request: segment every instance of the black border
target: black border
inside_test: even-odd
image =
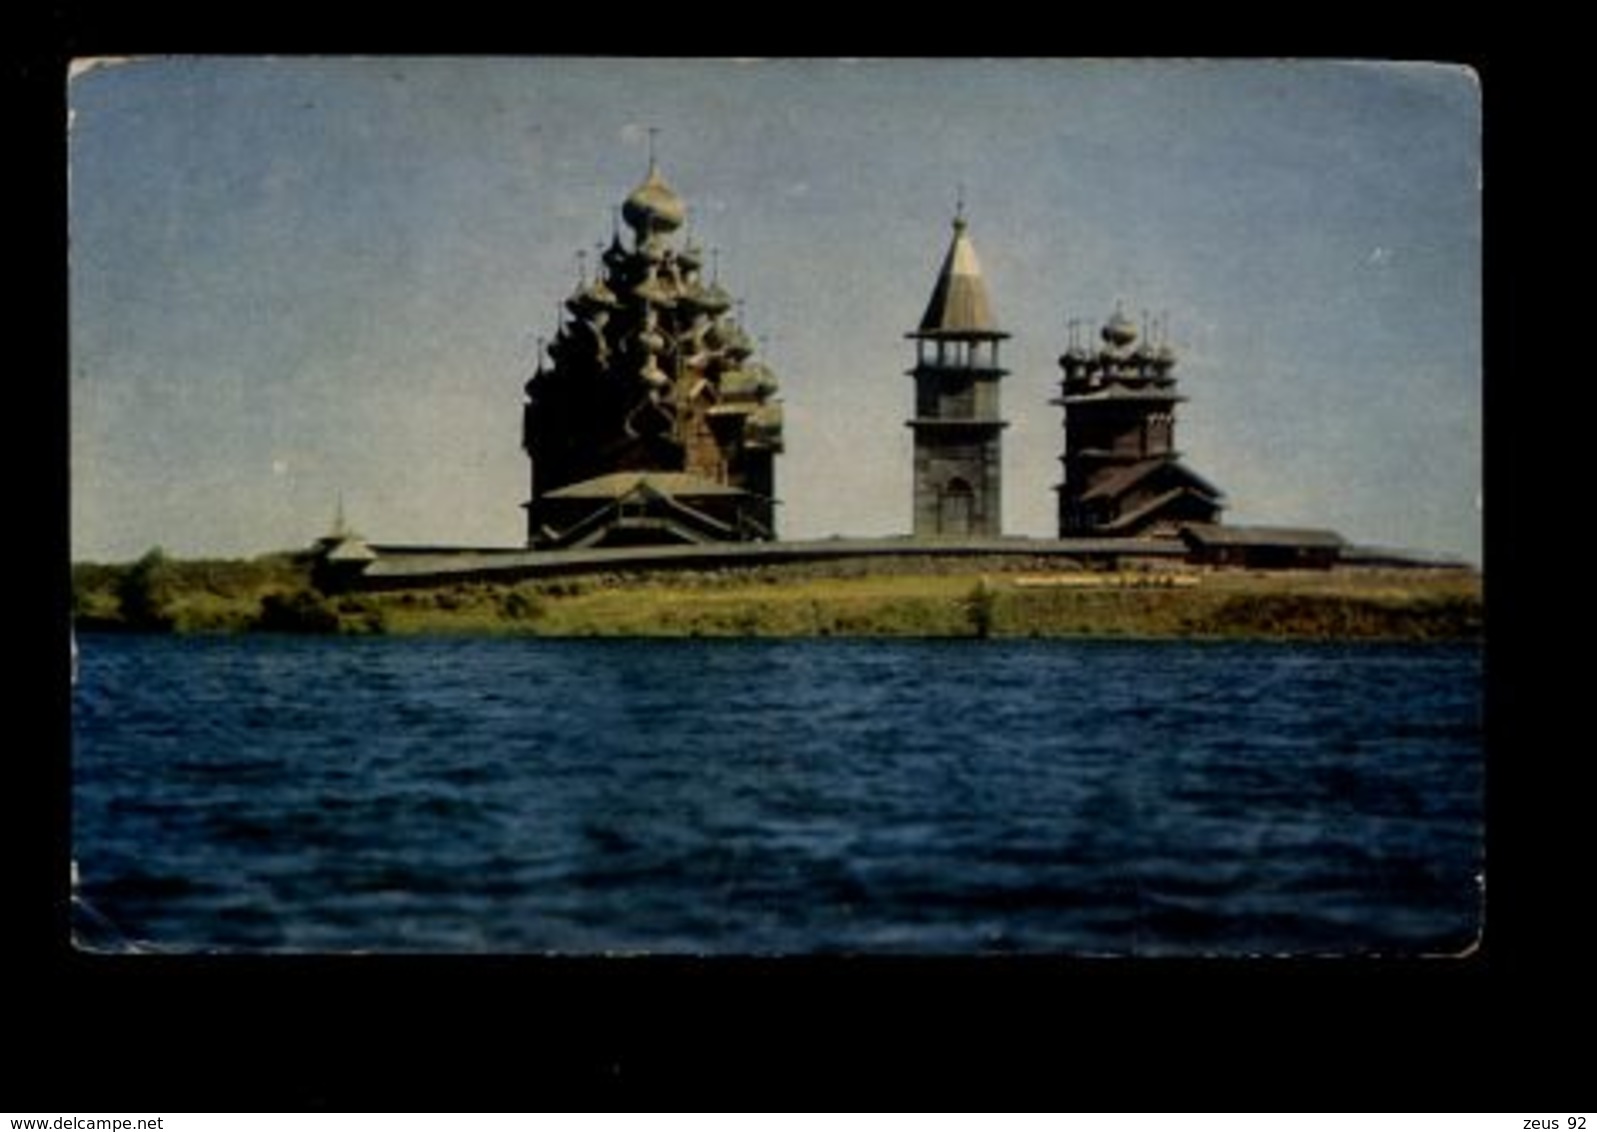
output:
[[[19,1104],[27,1081],[68,1080],[71,1092],[39,1090],[80,1111],[543,1107],[738,1095],[744,1085],[770,1107],[811,1105],[847,1084],[909,1089],[927,1105],[1039,1095],[1067,1108],[1334,1108],[1411,1106],[1485,1110],[1531,1101],[1500,1068],[1535,1048],[1546,1083],[1568,1088],[1583,1007],[1561,980],[1583,940],[1581,884],[1554,883],[1566,900],[1550,904],[1539,882],[1578,863],[1577,829],[1539,791],[1550,755],[1527,724],[1548,701],[1526,660],[1535,656],[1534,612],[1522,602],[1531,519],[1517,511],[1528,476],[1526,404],[1513,329],[1527,299],[1510,284],[1530,270],[1512,217],[1516,195],[1538,167],[1525,127],[1534,92],[1508,51],[1436,40],[1373,52],[1354,43],[1310,53],[1465,61],[1482,77],[1486,125],[1489,880],[1486,942],[1462,960],[1155,961],[804,959],[800,960],[90,957],[64,949],[69,775],[66,768],[67,368],[64,103],[65,61],[74,54],[283,52],[364,53],[542,52],[556,37],[484,25],[464,32],[385,12],[350,30],[287,34],[269,12],[214,11],[209,23],[155,18],[131,5],[109,15],[59,3],[39,14],[5,69],[24,153],[12,215],[24,238],[26,285],[12,291],[32,354],[9,383],[27,462],[11,481],[30,513],[17,523],[13,560],[27,561],[22,699],[42,720],[5,756],[8,966],[29,1004],[10,1015],[26,1052],[6,1069]],[[639,51],[618,50],[605,20],[565,35],[560,54],[991,54],[992,29],[968,12],[928,49],[925,27],[905,36],[882,24],[845,47],[835,17],[772,19],[754,10],[717,17],[751,33],[747,48],[713,50],[680,28]],[[1143,55],[1155,44],[1067,34],[1068,19],[1057,34],[1006,27],[1008,49]],[[1171,54],[1239,54],[1198,33]],[[1559,744],[1563,757],[1579,758],[1578,732]]]

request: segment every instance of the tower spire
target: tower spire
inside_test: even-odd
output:
[[[919,333],[956,332],[973,332],[1002,335],[999,331],[980,265],[963,216],[963,196],[953,224],[954,233],[940,270],[934,290],[919,326]]]
[[[656,168],[656,140],[660,129],[655,126],[648,126],[647,131],[648,168],[652,171]]]
[[[916,364],[910,372],[916,383],[914,416],[907,422],[913,431],[913,533],[916,538],[992,538],[1002,534],[1000,434],[1007,424],[999,417],[999,342],[1009,336],[999,328],[964,217],[964,192],[961,184],[953,224],[953,234],[919,327],[907,336],[916,341]]]

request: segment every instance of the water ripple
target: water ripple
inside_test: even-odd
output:
[[[88,636],[74,705],[74,845],[88,897],[129,935],[171,947],[308,951],[1045,952],[1152,955],[1456,951],[1478,928],[1482,800],[1479,650],[1467,647],[1011,642],[168,639]]]

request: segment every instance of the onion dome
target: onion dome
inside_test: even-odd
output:
[[[760,406],[746,418],[744,429],[744,440],[752,446],[780,451],[782,447],[783,421],[783,410],[780,404],[773,403]]]
[[[1157,376],[1158,366],[1153,349],[1145,339],[1135,343],[1127,360],[1127,375],[1143,379],[1150,379]]]
[[[681,226],[686,217],[685,204],[659,173],[658,168],[651,163],[647,178],[626,199],[623,205],[623,218],[637,233],[670,232]]]
[[[1128,346],[1138,338],[1138,331],[1135,324],[1118,308],[1101,330],[1101,336],[1106,343],[1118,349]]]
[[[636,253],[650,264],[658,267],[664,260],[666,251],[669,246],[665,235],[655,232],[644,236],[637,242]]]
[[[745,402],[758,400],[758,375],[751,371],[739,369],[732,369],[721,374],[719,381],[719,391],[723,400],[732,402],[741,401]]]
[[[645,279],[634,288],[634,293],[648,302],[660,306],[673,306],[675,302],[675,297],[670,289],[651,272]]]
[[[712,282],[708,287],[704,288],[699,300],[704,309],[713,314],[722,314],[731,308],[733,304],[732,298],[718,282]]]
[[[677,261],[686,272],[691,273],[701,269],[703,262],[702,250],[697,243],[690,239],[677,253]]]
[[[654,390],[660,390],[670,385],[670,379],[659,367],[653,353],[649,353],[640,373],[641,378]]]
[[[637,339],[640,346],[651,354],[657,354],[663,352],[666,346],[666,340],[655,326],[648,326],[638,334]]]
[[[1091,354],[1078,344],[1071,344],[1058,359],[1058,365],[1069,373],[1073,374],[1085,368],[1091,361]]]
[[[566,307],[574,314],[584,317],[589,317],[602,311],[614,309],[619,305],[615,295],[602,280],[596,279],[585,287],[579,287],[566,302]]]
[[[745,331],[735,321],[727,320],[719,325],[719,337],[723,348],[728,355],[736,360],[748,357],[753,353],[752,343]]]
[[[709,309],[706,303],[705,289],[695,283],[680,281],[676,297],[676,302],[679,309],[693,316],[696,320],[703,319]]]
[[[601,254],[602,261],[611,271],[615,271],[627,262],[628,254],[621,242],[619,232],[614,232],[609,244]]]
[[[667,252],[666,257],[657,271],[657,279],[674,301],[682,296],[685,288],[678,267],[671,253]]]
[[[779,384],[773,372],[767,367],[762,364],[757,363],[749,368],[756,376],[756,393],[763,398],[773,396],[779,389]]]
[[[707,347],[707,339],[713,324],[702,312],[695,312],[691,320],[678,331],[677,338],[679,345],[687,346],[696,351]]]
[[[697,314],[687,330],[687,334],[697,347],[718,353],[724,344],[719,335],[716,323],[701,312]]]

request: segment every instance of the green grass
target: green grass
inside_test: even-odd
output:
[[[603,574],[519,583],[475,583],[326,597],[311,589],[305,561],[276,554],[246,562],[163,562],[157,574],[162,607],[176,632],[282,630],[476,635],[734,637],[886,636],[891,637],[1116,637],[1470,640],[1483,632],[1481,578],[1470,571],[1202,572],[1196,585],[1114,584],[1079,587],[1017,584],[1022,567],[978,571],[957,562],[838,564],[620,576]],[[75,612],[85,628],[122,627],[116,596],[130,565],[73,567]]]
[[[1264,637],[1351,639],[1453,639],[1478,637],[1483,626],[1478,577],[1463,574],[1205,575],[1197,587],[1023,588],[1001,574],[889,574],[842,577],[784,576],[781,568],[766,567],[712,578],[607,579],[507,586],[480,584],[401,594],[370,595],[390,633],[512,633],[557,636],[725,636]]]

